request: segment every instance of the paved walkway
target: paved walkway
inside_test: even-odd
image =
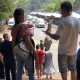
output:
[[[46,76],[44,74],[41,78],[37,78],[37,76],[35,76],[36,80],[61,80],[60,74],[56,72],[56,73],[53,74],[52,79],[46,79]],[[28,80],[28,75],[27,77],[24,73],[23,78],[23,80]]]

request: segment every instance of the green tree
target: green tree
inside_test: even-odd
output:
[[[34,11],[39,9],[40,7],[40,1],[38,0],[28,0],[28,4],[27,9],[31,11]]]
[[[11,0],[0,0],[0,20],[4,20],[8,18],[8,17],[12,15],[14,9],[13,5],[13,1]]]
[[[16,4],[16,7],[20,7],[24,9],[26,12],[29,11],[37,11],[38,9],[38,12],[40,8],[41,9],[51,12],[59,10],[59,9],[61,2],[66,1],[70,1],[73,5],[76,0],[16,0],[18,1],[14,0],[14,2],[16,2],[15,6]]]
[[[65,1],[69,1],[73,4],[71,5],[75,6],[73,5],[76,0],[52,0],[52,2],[47,2],[43,4],[42,5],[42,9],[43,7],[46,11],[50,11],[51,12],[59,10],[59,9],[61,2]]]
[[[15,0],[17,1],[13,0],[15,1],[15,4],[16,8],[24,8],[26,6],[27,0]]]

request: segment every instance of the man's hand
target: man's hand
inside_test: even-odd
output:
[[[3,62],[3,56],[0,52],[0,61]]]
[[[43,31],[43,30],[41,31],[48,35],[49,32],[47,31]]]

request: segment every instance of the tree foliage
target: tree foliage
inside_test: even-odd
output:
[[[24,8],[26,12],[27,11],[36,11],[40,9],[44,9],[43,10],[52,12],[58,10],[59,10],[59,9],[61,2],[66,1],[70,1],[73,5],[76,0],[17,0],[18,1],[16,5],[18,7]],[[15,0],[13,0],[15,1],[17,1]]]
[[[16,3],[15,4],[16,8],[24,8],[26,6],[27,0],[18,0],[14,2]]]
[[[45,11],[49,11],[52,12],[56,10],[58,9],[56,8],[58,8],[56,4],[51,2],[52,3],[44,3],[42,6],[43,9],[44,7]]]
[[[39,9],[41,5],[40,4],[40,0],[28,0],[27,3],[28,1],[27,10],[34,11]]]
[[[8,17],[12,15],[14,7],[13,8],[13,4],[12,0],[0,0],[0,20],[5,19],[9,18]]]
[[[42,8],[44,8],[46,10],[51,12],[59,10],[59,9],[61,2],[65,1],[69,1],[73,4],[71,5],[75,6],[73,5],[76,0],[53,0],[52,2],[48,3],[46,3],[42,4]]]

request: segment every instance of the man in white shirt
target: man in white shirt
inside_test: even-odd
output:
[[[62,78],[62,80],[67,80],[67,71],[70,70],[71,72],[71,80],[75,80],[77,79],[76,76],[77,78],[76,65],[76,56],[77,44],[78,36],[80,25],[79,19],[71,17],[72,7],[71,3],[67,1],[66,1],[62,3],[60,7],[61,13],[62,16],[60,22],[59,20],[58,28],[55,34],[51,34],[51,33],[46,31],[44,32],[52,38],[56,40],[60,39],[59,40],[58,53],[58,58],[59,70],[61,74]]]

